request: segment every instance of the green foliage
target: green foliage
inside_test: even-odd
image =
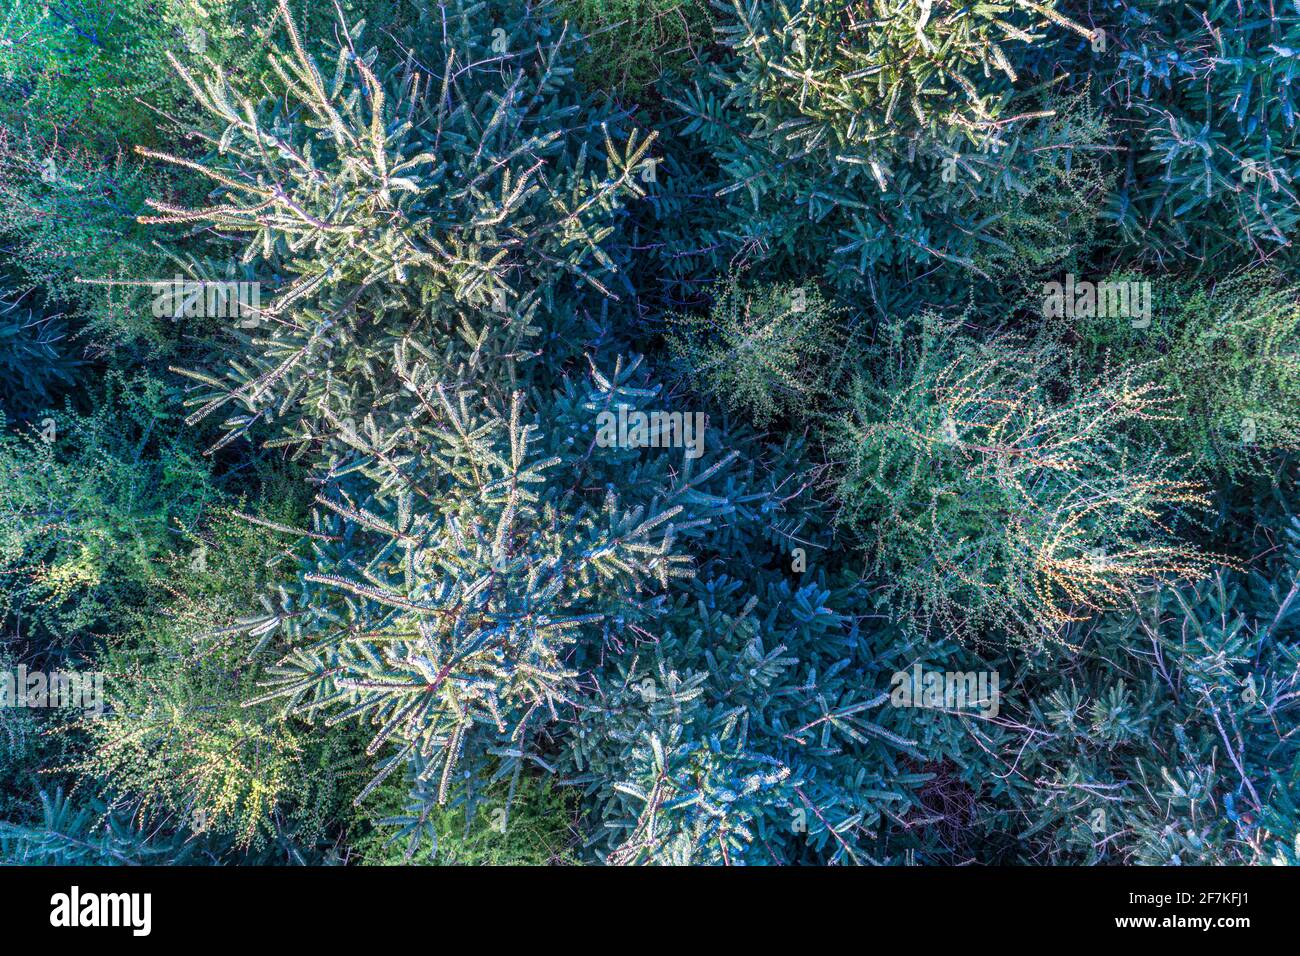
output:
[[[14,244],[10,260],[35,284],[79,316],[99,340],[139,340],[157,349],[165,346],[166,330],[150,316],[149,301],[138,286],[173,276],[180,230],[165,234],[136,221],[148,196],[165,195],[171,202],[200,201],[206,185],[188,169],[166,170],[129,154],[133,147],[169,148],[180,139],[198,111],[170,59],[196,64],[219,62],[257,89],[274,76],[266,63],[267,27],[276,5],[266,0],[14,0],[0,21],[0,231]],[[313,24],[330,23],[334,10],[310,4]],[[400,23],[390,4],[373,4],[395,30]]]
[[[285,697],[292,712],[309,713],[331,704],[380,728],[367,749],[372,755],[391,742],[396,749],[371,787],[414,754],[429,762],[426,775],[438,774],[437,801],[445,803],[461,751],[516,747],[529,736],[529,721],[552,716],[571,699],[576,675],[563,663],[576,636],[619,606],[623,595],[688,573],[688,559],[674,548],[674,519],[684,508],[671,495],[652,510],[621,507],[612,491],[601,507],[560,514],[553,503],[538,503],[535,490],[559,461],[528,453],[534,428],[521,425],[519,403],[512,405],[509,420],[467,415],[442,398],[451,428],[430,428],[424,468],[449,472],[432,511],[410,494],[398,493],[385,514],[322,497],[316,502],[341,518],[378,533],[373,557],[348,562],[365,570],[360,577],[338,573],[333,562],[305,575],[305,581],[328,589],[289,604],[257,628],[287,624],[294,636],[312,635],[311,644],[269,672],[270,699]]]
[[[410,797],[411,781],[392,778],[381,786],[369,808],[371,832],[353,844],[362,865],[395,865],[532,866],[565,865],[577,862],[572,853],[575,807],[571,795],[555,785],[551,777],[525,773],[514,787],[505,782],[494,785],[478,801],[446,806],[421,803],[414,817],[404,816]],[[405,823],[404,829],[394,832],[393,823]]]
[[[209,481],[209,469],[183,441],[165,388],[152,378],[112,375],[105,383],[96,410],[82,415],[69,406],[0,439],[0,568],[4,619],[19,631],[66,642],[78,635],[111,629],[159,583],[160,561],[176,545],[176,531],[192,526],[216,493]]]
[[[901,0],[885,3],[572,0],[283,0],[15,3],[0,18],[0,216],[7,300],[0,310],[0,585],[5,666],[104,671],[107,708],[99,715],[9,707],[0,712],[0,859],[22,863],[556,864],[1297,863],[1297,390],[1295,290],[1283,280],[1296,209],[1289,185],[1295,16],[1286,4]],[[1103,311],[1054,316],[1038,290],[1064,273],[1153,282],[1150,322]],[[176,276],[260,283],[262,310],[251,324],[155,307],[153,283]],[[981,702],[899,697],[899,687],[932,676],[994,679]],[[1279,268],[1237,276],[1235,266],[1269,260]]]
[[[821,267],[833,287],[861,290],[874,268],[893,269],[905,276],[945,264],[961,275],[987,278],[1022,267],[1017,251],[1033,246],[1041,257],[1065,245],[1069,218],[1088,217],[1080,196],[1096,185],[1091,147],[1105,130],[1076,107],[1057,115],[1049,88],[1033,86],[1035,49],[1063,30],[1088,37],[1088,31],[1057,13],[1053,3],[1019,3],[1008,7],[913,0],[867,8],[819,0],[775,4],[734,0],[732,13],[717,29],[729,52],[696,87],[676,97],[694,145],[716,156],[729,222],[723,228],[762,250],[787,275]]]
[[[923,751],[957,755],[961,730],[940,713],[927,724],[908,709],[890,707],[889,675],[930,654],[956,656],[951,644],[923,648],[892,627],[864,626],[859,611],[869,597],[856,575],[824,571],[834,562],[825,528],[801,527],[811,572],[791,578],[789,545],[774,553],[771,545],[746,535],[729,549],[724,573],[690,582],[656,625],[657,646],[626,646],[606,671],[592,707],[583,710],[561,771],[565,780],[584,786],[591,808],[590,841],[599,858],[611,863],[781,864],[898,862],[907,845],[888,842],[893,823],[921,810],[917,786],[903,761],[922,760]],[[787,500],[785,508],[813,511],[807,495],[800,504]],[[775,512],[768,498],[758,513]]]
[[[36,712],[32,709],[7,706],[0,708],[0,778],[10,782],[0,793],[0,820],[21,819],[31,795],[19,781],[35,778],[49,754],[41,735],[43,728]],[[0,672],[11,674],[15,673],[15,662],[6,647],[0,654]]]
[[[80,312],[92,312],[89,323],[95,331],[126,331],[157,340],[159,332],[147,317],[147,300],[120,294],[106,297],[99,284],[83,285],[78,280],[130,281],[158,275],[166,259],[158,248],[151,246],[135,216],[146,195],[157,185],[149,183],[144,171],[118,151],[100,156],[65,144],[45,146],[25,133],[12,134],[0,129],[0,231],[13,239],[12,265],[22,273],[24,283],[38,284],[55,301],[67,303]]]
[[[1103,216],[1103,199],[1108,195],[1114,176],[1098,155],[1112,135],[1111,125],[1103,112],[1091,105],[1088,91],[1052,97],[1047,102],[1054,115],[1043,120],[1041,134],[1025,146],[1034,156],[1019,186],[981,195],[971,206],[974,219],[994,223],[993,249],[986,254],[987,268],[1002,283],[1020,282],[1027,285],[1084,260],[1095,252]],[[989,294],[1011,299],[1008,289],[997,288]]]
[[[370,410],[384,405],[373,378],[362,393],[335,387],[335,377],[316,374],[322,366],[344,375],[377,360],[389,365],[395,348],[410,349],[433,364],[436,375],[466,379],[485,364],[535,345],[537,311],[578,286],[600,291],[611,262],[599,247],[622,196],[640,194],[636,178],[651,141],[632,134],[620,151],[601,122],[592,119],[563,137],[551,127],[574,111],[560,96],[568,69],[557,59],[570,50],[561,36],[547,48],[521,49],[507,74],[458,69],[490,54],[494,28],[483,6],[458,5],[442,41],[447,74],[437,83],[416,72],[412,62],[380,79],[371,68],[378,53],[353,50],[361,35],[346,34],[331,85],[327,84],[282,8],[292,52],[275,54],[286,99],[264,115],[237,111],[238,93],[225,76],[197,78],[177,65],[199,101],[224,124],[209,137],[228,146],[210,165],[195,167],[217,183],[221,201],[194,211],[151,200],[159,214],[146,222],[206,222],[228,233],[252,233],[243,259],[292,276],[264,313],[271,330],[223,381],[198,373],[192,377],[206,385],[194,421],[232,402],[243,408],[228,420],[228,441],[259,422],[285,418],[292,431],[285,443],[306,447],[323,431],[338,451],[349,445],[336,423],[351,421],[353,431]],[[470,367],[456,368],[456,349],[468,343],[473,352]],[[383,383],[398,385],[405,357]],[[303,110],[309,121],[290,122],[288,110]],[[162,160],[185,166],[184,158],[146,152]],[[604,171],[591,154],[604,147]],[[534,25],[528,12],[518,27]]]
[[[132,143],[156,142],[174,130],[181,88],[166,67],[171,50],[190,57],[234,43],[243,31],[230,17],[234,4],[170,0],[161,4],[144,0],[14,0],[0,22],[0,205],[0,228],[16,246],[12,261],[51,296],[91,315],[96,331],[158,338],[157,331],[127,304],[105,300],[100,288],[76,285],[76,280],[139,280],[155,275],[165,259],[134,220],[148,192],[177,186],[147,175],[142,167],[124,154]]]
[[[209,173],[235,193],[258,193],[255,161],[272,164],[264,176],[298,183],[299,196],[267,197],[282,210],[272,218],[227,203],[193,214],[156,204],[166,219],[210,217],[227,230],[246,226],[258,233],[248,255],[260,252],[269,265],[309,238],[323,258],[291,260],[302,271],[268,307],[277,331],[254,344],[265,351],[235,366],[231,386],[198,372],[193,377],[218,390],[195,418],[235,399],[250,411],[228,421],[223,446],[263,418],[283,417],[287,434],[270,442],[315,451],[326,490],[317,497],[310,536],[322,543],[302,577],[302,594],[282,593],[278,606],[249,625],[260,636],[284,628],[298,647],[269,673],[267,700],[285,697],[286,712],[308,714],[333,706],[332,720],[362,716],[378,728],[368,753],[395,745],[370,787],[412,757],[428,762],[424,776],[439,774],[436,802],[445,803],[462,751],[518,750],[531,720],[554,716],[571,695],[573,676],[562,662],[574,637],[631,588],[681,574],[671,521],[682,508],[670,500],[624,507],[612,496],[593,505],[538,501],[534,489],[560,461],[535,451],[537,426],[524,424],[521,397],[470,393],[468,376],[489,360],[513,365],[516,349],[539,331],[532,316],[564,277],[602,289],[599,276],[609,265],[596,245],[617,195],[637,192],[632,178],[647,144],[619,153],[602,130],[608,157],[604,178],[587,171],[587,148],[529,128],[566,108],[554,101],[562,46],[531,52],[541,73],[467,75],[451,96],[421,97],[410,65],[395,77],[397,92],[389,98],[366,60],[343,53],[331,95],[282,10],[293,51],[279,60],[287,88],[311,111],[334,150],[261,150],[263,128],[229,108],[224,80],[213,80],[206,93],[186,74],[199,99],[231,124],[223,135],[252,142],[248,168]],[[444,63],[472,62],[493,38],[480,7],[466,6],[454,18]],[[472,84],[535,84],[531,98],[483,96]],[[371,367],[363,390],[336,387],[364,354]],[[557,164],[542,188],[531,153]],[[344,96],[348,71],[367,97]],[[321,377],[339,355],[345,366]],[[404,307],[428,318],[412,324]],[[536,286],[511,290],[507,278]],[[454,249],[453,269],[440,258]]]
[[[180,50],[201,43],[198,31],[205,18],[201,5],[191,2],[150,4],[137,0],[110,2],[103,0],[15,0],[7,6],[2,27],[4,42],[0,47],[0,116],[9,130],[26,128],[44,142],[62,134],[81,144],[115,142],[118,135],[149,135],[157,128],[146,102],[168,84],[162,51],[170,46]],[[223,23],[225,18],[213,17],[214,24]],[[218,4],[214,13],[227,12]]]
[[[799,116],[774,142],[785,141],[786,156],[802,148],[824,158],[846,150],[860,150],[865,172],[883,184],[886,164],[904,154],[912,137],[922,149],[961,144],[977,150],[1002,145],[1008,124],[1027,119],[1007,113],[1009,91],[1020,76],[1012,62],[1048,28],[1068,29],[1088,37],[1089,32],[1054,10],[1055,4],[1020,3],[1000,8],[992,5],[973,8],[953,3],[909,2],[882,5],[880,11],[860,11],[830,3],[804,2],[767,8],[733,2],[737,23],[728,30],[728,45],[738,49],[747,38],[756,51],[744,54],[750,101],[784,109],[783,119]]]
[[[676,315],[669,318],[668,344],[672,354],[696,390],[729,410],[745,412],[759,427],[768,425],[774,417],[801,414],[825,397],[834,382],[834,360],[845,353],[836,349],[835,310],[814,288],[791,285],[743,286],[734,278],[716,288],[714,304],[707,315]]]
[[[1139,609],[1088,625],[1077,641],[1084,649],[1016,673],[1006,731],[993,731],[993,744],[1017,755],[1016,781],[984,811],[982,824],[993,831],[1013,825],[1028,835],[1023,851],[1031,862],[1216,865],[1296,862],[1297,824],[1294,809],[1300,786],[1300,764],[1293,735],[1278,730],[1293,725],[1297,668],[1295,584],[1300,567],[1300,523],[1285,528],[1285,551],[1249,576],[1221,573],[1190,587],[1159,589],[1144,598]]]
[[[177,836],[168,840],[115,817],[104,815],[101,808],[77,804],[59,789],[52,794],[43,791],[40,795],[42,820],[29,826],[0,821],[0,861],[11,864],[24,865],[95,866],[182,864],[188,862],[190,847],[186,847]]]
[[[1129,242],[1137,261],[1214,273],[1233,263],[1289,261],[1297,224],[1297,114],[1294,81],[1300,68],[1300,13],[1293,4],[1254,0],[1170,3],[1159,0],[1126,0],[1113,4],[1105,51],[1094,58],[1103,69],[1107,108],[1116,115],[1130,161],[1104,216]]]
[[[1264,271],[1225,279],[1207,289],[1196,283],[1156,282],[1150,323],[1091,316],[1065,320],[1065,332],[1078,338],[1080,353],[1095,366],[1110,352],[1125,360],[1154,364],[1158,377],[1176,395],[1169,418],[1157,426],[1172,448],[1191,456],[1211,473],[1264,469],[1277,451],[1300,451],[1300,292]],[[1111,281],[1127,281],[1128,276],[1115,276]]]
[[[260,865],[275,863],[328,865],[338,861],[328,852],[312,852],[284,838],[258,852],[246,852],[228,842],[193,833],[187,828],[163,829],[139,826],[139,822],[110,811],[97,799],[56,791],[41,790],[38,802],[39,816],[30,823],[0,822],[0,862],[11,865],[38,866],[138,866],[239,864]]]
[[[558,14],[573,21],[591,43],[591,49],[580,61],[576,71],[579,82],[596,89],[608,89],[635,98],[643,98],[665,74],[673,75],[682,72],[687,61],[695,59],[706,45],[712,42],[713,20],[708,3],[703,0],[561,0]]]
[[[323,735],[304,723],[283,721],[273,708],[246,706],[256,692],[257,668],[249,665],[269,639],[243,640],[241,612],[277,579],[277,568],[284,563],[283,533],[265,524],[292,517],[287,501],[262,501],[263,524],[252,524],[237,513],[225,513],[206,523],[201,534],[188,535],[189,553],[174,553],[167,561],[167,579],[177,581],[165,608],[143,617],[136,629],[115,640],[99,655],[98,666],[110,674],[105,689],[108,714],[85,717],[80,726],[89,741],[89,756],[76,768],[83,776],[104,778],[115,795],[114,805],[139,818],[230,838],[238,847],[264,846],[268,835],[288,830],[307,844],[320,839],[353,792],[360,772],[342,734]]]
[[[56,395],[74,381],[78,363],[68,354],[67,329],[60,316],[38,314],[17,300],[7,301],[0,299],[0,384],[0,409],[11,417],[26,415],[51,406]]]
[[[1125,430],[1131,423],[1167,419],[1170,395],[1136,368],[1111,368],[1094,379],[1066,379],[1054,396],[1060,362],[1050,349],[1003,335],[984,341],[963,336],[957,323],[927,315],[919,325],[895,325],[876,362],[882,378],[857,383],[848,413],[839,424],[832,453],[839,465],[840,521],[866,543],[872,568],[920,622],[945,631],[978,635],[991,624],[1036,645],[1079,616],[1130,604],[1146,579],[1164,574],[1194,578],[1206,572],[1208,559],[1167,536],[1163,521],[1170,509],[1205,506],[1203,489],[1181,478],[1177,458],[1138,456],[1125,444]]]

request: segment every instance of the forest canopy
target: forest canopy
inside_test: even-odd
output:
[[[0,861],[29,864],[1300,864],[1300,298],[1295,240],[1300,237],[1300,5],[1264,0],[864,0],[5,0],[0,33]]]

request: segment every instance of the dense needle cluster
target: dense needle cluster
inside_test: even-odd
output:
[[[34,863],[572,863],[637,864],[1300,863],[1300,526],[1295,455],[1300,446],[1300,287],[1294,285],[1300,9],[1284,3],[881,0],[344,0],[329,6],[293,0],[12,0],[0,20],[0,860]],[[51,701],[70,675],[99,675],[99,698]]]

